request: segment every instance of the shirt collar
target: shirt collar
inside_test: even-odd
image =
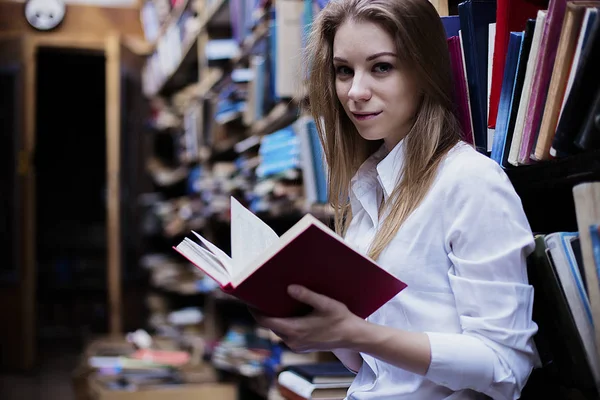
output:
[[[386,157],[377,164],[376,170],[382,187],[383,187],[386,198],[389,198],[396,186],[402,174],[405,159],[404,140],[401,140],[387,155]]]
[[[364,162],[353,177],[351,183],[352,190],[357,197],[361,197],[367,190],[372,190],[374,185],[379,182],[384,190],[386,198],[390,196],[399,180],[404,164],[404,140],[401,140],[388,154],[384,144]]]

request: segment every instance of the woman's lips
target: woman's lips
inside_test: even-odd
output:
[[[360,121],[363,121],[372,119],[379,115],[382,112],[368,113],[354,113],[353,111],[352,115],[353,113],[354,118]]]

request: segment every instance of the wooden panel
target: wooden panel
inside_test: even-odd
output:
[[[0,51],[0,63],[4,64],[6,63],[21,62],[23,55],[23,51],[22,38],[18,35],[0,35],[0,40],[2,47],[2,51]]]
[[[11,325],[10,329],[4,330],[0,338],[2,342],[1,362],[3,366],[13,369],[30,369],[33,365],[35,357],[35,243],[35,195],[34,190],[35,174],[32,163],[32,156],[34,147],[35,85],[35,63],[31,41],[24,38],[14,38],[0,37],[0,64],[17,68],[17,95],[14,100],[17,116],[14,138],[18,144],[15,149],[18,153],[16,171],[17,207],[14,211],[17,215],[14,235],[19,243],[16,256],[18,268],[16,277],[17,281],[0,289],[1,294],[0,301],[4,304],[0,309],[0,320]]]
[[[113,8],[74,4],[67,4],[65,18],[61,25],[51,32],[44,33],[44,35],[51,36],[60,34],[75,35],[86,34],[100,36],[104,36],[112,32],[143,37],[143,32],[138,8]],[[38,32],[26,22],[23,10],[24,4],[12,1],[0,0],[0,32],[10,31],[24,33]]]
[[[99,51],[104,52],[105,48],[105,38],[97,36],[85,35],[64,34],[48,35],[36,33],[26,35],[33,43],[36,48],[44,47],[68,48],[81,50],[81,52],[88,51]]]
[[[107,104],[107,149],[108,223],[107,235],[108,251],[108,269],[107,274],[108,286],[109,328],[112,335],[122,334],[123,328],[123,286],[121,281],[124,250],[123,246],[124,240],[122,228],[123,211],[127,211],[121,204],[125,201],[133,201],[126,199],[121,189],[125,177],[122,153],[123,136],[135,134],[137,132],[123,132],[130,124],[124,123],[124,118],[135,118],[142,122],[141,108],[137,107],[133,110],[126,104],[121,103],[128,97],[123,95],[123,91],[128,88],[122,86],[123,82],[122,74],[127,73],[139,79],[140,72],[143,64],[143,59],[132,52],[124,45],[121,35],[109,35],[106,40],[107,80],[106,98]],[[137,93],[126,93],[130,96],[137,96]],[[130,112],[132,115],[123,115],[123,112]]]
[[[22,196],[23,204],[23,234],[21,240],[23,240],[22,271],[22,297],[24,321],[23,339],[25,344],[23,359],[24,365],[28,369],[33,367],[36,356],[36,329],[35,322],[37,313],[35,296],[37,275],[36,266],[36,200],[35,195],[36,179],[32,156],[35,149],[36,129],[35,125],[36,119],[36,64],[34,43],[26,38],[24,42],[24,105],[23,138],[28,167],[23,172],[23,192]]]
[[[118,35],[112,35],[107,38],[106,47],[106,83],[107,141],[107,176],[108,198],[107,220],[108,266],[107,276],[108,290],[109,331],[113,336],[122,333],[122,319],[121,252],[120,205],[120,186],[119,182],[120,172],[120,123],[121,119],[120,104],[120,41]]]

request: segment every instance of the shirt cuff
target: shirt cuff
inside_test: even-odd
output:
[[[431,349],[431,362],[425,378],[456,391],[466,389],[470,389],[480,392],[486,392],[493,382],[494,368],[497,357],[494,351],[477,338],[469,335],[447,333],[427,332]]]

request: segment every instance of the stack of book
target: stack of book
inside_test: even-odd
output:
[[[291,365],[287,367],[278,375],[277,384],[280,394],[286,399],[291,400],[299,400],[316,399],[331,400],[344,399],[355,375],[347,369],[339,362],[333,361],[327,362]]]

